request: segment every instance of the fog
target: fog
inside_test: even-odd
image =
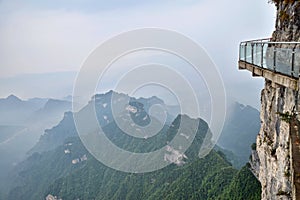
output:
[[[242,2],[237,0],[223,1],[175,1],[153,1],[149,2],[131,1],[88,1],[76,0],[71,4],[66,1],[45,1],[41,2],[13,0],[2,0],[0,4],[0,40],[1,44],[0,51],[0,97],[5,97],[12,93],[24,98],[37,97],[50,97],[61,98],[65,95],[72,94],[73,83],[75,79],[75,74],[79,71],[82,64],[92,50],[104,41],[121,32],[144,27],[158,27],[177,31],[191,38],[206,49],[209,55],[216,64],[223,78],[228,96],[233,99],[245,104],[249,104],[257,108],[259,107],[259,95],[263,82],[260,78],[253,80],[250,73],[237,71],[238,46],[240,41],[245,40],[266,37],[270,37],[274,26],[275,16],[274,5],[259,0]]]

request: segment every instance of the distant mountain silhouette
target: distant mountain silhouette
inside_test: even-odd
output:
[[[236,102],[228,108],[227,118],[225,122],[223,130],[218,142],[220,146],[228,150],[233,152],[235,155],[239,157],[242,165],[248,162],[251,151],[251,145],[256,142],[256,137],[259,131],[260,127],[260,115],[259,111],[254,108],[250,106],[246,106]]]
[[[64,114],[64,112],[71,111],[72,109],[72,103],[68,101],[52,99],[48,99],[44,106],[33,113],[32,113],[30,118],[27,121],[42,123],[46,122],[50,125],[52,126],[56,124],[63,118]]]
[[[36,108],[41,108],[46,104],[49,99],[50,98],[39,98],[35,97],[37,98],[32,98],[28,99],[28,102],[30,102],[36,105],[38,107]]]
[[[27,157],[26,153],[35,145],[39,138],[44,133],[44,129],[52,127],[60,121],[63,117],[64,112],[71,110],[71,103],[66,101],[40,98],[35,98],[27,100],[23,100],[13,95],[11,95],[6,98],[0,99],[0,170],[0,194],[7,186],[7,174],[15,165],[23,160]]]
[[[18,125],[25,124],[26,119],[30,116],[32,112],[33,112],[39,108],[37,105],[32,102],[24,101],[17,97],[13,95],[11,95],[6,98],[0,99],[0,114],[1,112],[0,119],[0,125]]]

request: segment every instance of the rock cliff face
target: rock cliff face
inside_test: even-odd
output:
[[[273,33],[272,38],[273,41],[300,41],[300,1],[298,0],[273,0],[275,3],[277,10],[277,12],[275,30]]]
[[[254,173],[262,184],[262,199],[267,200],[280,199],[284,200],[289,199],[295,199],[295,190],[293,180],[294,173],[293,168],[292,147],[291,140],[290,123],[283,119],[283,117],[280,113],[291,113],[296,112],[297,105],[299,100],[298,92],[288,88],[275,84],[270,81],[266,80],[264,89],[262,90],[261,97],[261,128],[256,143],[256,151],[253,149],[251,165]],[[276,29],[273,34],[272,39],[274,41],[300,41],[300,0],[274,0],[277,10]]]
[[[262,199],[270,200],[277,199],[291,199],[292,193],[292,183],[291,160],[290,128],[289,123],[283,120],[279,113],[291,112],[295,106],[296,92],[292,90],[279,85],[272,85],[272,81],[267,81],[261,95],[261,118],[262,124],[261,129],[257,138],[256,152],[253,152],[252,159],[253,160],[252,165],[254,172],[261,182],[262,188]]]

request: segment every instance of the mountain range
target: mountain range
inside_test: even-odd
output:
[[[189,149],[184,153],[185,157],[181,164],[167,160],[171,163],[168,167],[148,173],[134,174],[117,171],[106,166],[95,159],[85,148],[78,137],[67,138],[61,145],[52,150],[40,153],[35,153],[17,167],[11,188],[8,199],[44,199],[47,197],[56,196],[62,199],[227,199],[233,197],[233,199],[260,199],[260,184],[246,166],[239,171],[234,168],[227,160],[224,154],[219,151],[212,150],[209,155],[202,159],[198,159],[198,152],[204,138],[209,132],[209,128],[205,121],[198,119],[192,119],[187,116],[179,115],[167,129],[158,134],[156,141],[142,143],[139,139],[128,138],[128,135],[122,132],[113,122],[107,125],[103,128],[107,136],[116,144],[121,148],[135,152],[151,151],[161,147],[167,145],[169,140],[173,138],[178,131],[180,120],[183,117],[191,123],[198,122],[199,126],[195,139]]]
[[[95,95],[80,112],[84,119],[86,113],[95,106],[98,121],[107,137],[115,144],[121,148],[133,152],[147,152],[162,148],[167,145],[177,132],[180,124],[180,119],[184,118],[190,125],[198,123],[198,129],[195,139],[187,151],[181,153],[182,159],[168,159],[164,162],[171,162],[168,167],[149,173],[136,174],[120,172],[110,168],[97,161],[86,149],[79,138],[75,126],[72,112],[66,112],[62,120],[55,126],[50,129],[45,130],[45,134],[40,137],[39,141],[30,151],[30,156],[25,160],[17,165],[9,175],[9,187],[8,199],[42,199],[56,197],[64,199],[200,199],[260,199],[260,184],[246,166],[242,167],[246,162],[239,157],[245,157],[257,133],[245,130],[242,134],[237,137],[238,132],[246,124],[242,123],[239,128],[240,120],[245,123],[250,119],[254,125],[260,120],[255,116],[256,111],[250,107],[235,104],[232,115],[228,118],[223,132],[226,136],[240,138],[243,145],[235,145],[234,140],[230,143],[225,138],[218,142],[227,145],[232,148],[215,147],[208,156],[202,159],[198,159],[198,153],[204,137],[210,134],[208,124],[200,119],[193,119],[185,115],[174,116],[168,113],[169,107],[156,97],[135,99],[124,94],[115,93],[111,91],[105,94]],[[160,112],[156,113],[157,118],[152,118],[158,125],[163,124],[162,128],[156,136],[147,138],[137,138],[128,136],[123,130],[118,127],[119,123],[126,123],[126,117],[130,117],[138,126],[147,127],[150,122],[151,107],[157,103],[167,111],[166,124],[159,116]],[[127,104],[116,103],[121,106],[117,118],[122,121],[117,122],[111,107],[112,95],[116,95],[117,99],[128,98]],[[249,118],[241,116],[248,115],[248,112],[253,113]],[[244,145],[245,153],[239,154]],[[236,161],[234,166],[229,162]],[[43,110],[47,110],[46,102]],[[229,124],[235,122],[235,127]],[[105,155],[110,152],[101,152]]]
[[[42,98],[35,98],[27,100],[23,100],[13,95],[11,95],[6,98],[0,99],[0,159],[0,193],[7,188],[7,173],[18,163],[23,160],[28,156],[27,152],[33,147],[46,128],[50,128],[61,120],[65,112],[71,109],[71,102],[59,100]]]

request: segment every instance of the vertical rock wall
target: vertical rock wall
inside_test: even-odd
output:
[[[291,112],[295,107],[297,92],[279,85],[274,85],[271,81],[267,81],[261,95],[261,119],[262,125],[257,140],[256,151],[253,152],[252,159],[252,164],[253,170],[260,181],[262,186],[262,199],[268,200],[279,199],[292,199],[292,186],[291,155],[290,132],[290,127],[288,122],[282,119],[279,113]]]
[[[276,20],[275,31],[273,32],[272,39],[274,41],[300,41],[300,1],[298,0],[275,0],[275,4],[277,9]]]

